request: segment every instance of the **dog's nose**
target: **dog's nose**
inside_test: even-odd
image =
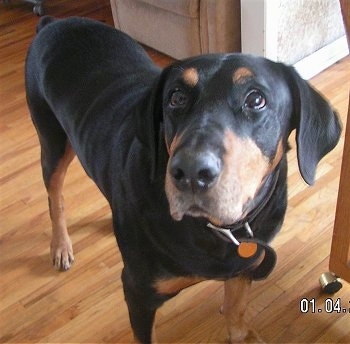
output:
[[[182,150],[174,155],[170,164],[170,173],[177,188],[181,191],[191,190],[194,192],[205,191],[212,187],[216,182],[221,171],[221,161],[213,152],[201,152],[197,153],[194,151]]]

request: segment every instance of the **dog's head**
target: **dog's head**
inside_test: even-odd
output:
[[[320,159],[336,145],[340,134],[339,120],[326,101],[303,80],[299,77],[293,68],[262,58],[237,54],[200,56],[176,63],[163,71],[163,120],[166,146],[169,154],[166,173],[165,187],[172,217],[176,220],[181,220],[184,215],[203,217],[218,225],[236,223],[254,208],[256,198],[267,186],[270,177],[278,166],[287,149],[287,140],[292,130],[296,128],[299,169],[306,183],[313,184],[316,166]]]

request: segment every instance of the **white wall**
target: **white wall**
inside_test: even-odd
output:
[[[264,56],[273,60],[294,65],[303,78],[308,79],[342,58],[349,53],[339,4],[339,0],[241,0],[242,52]]]

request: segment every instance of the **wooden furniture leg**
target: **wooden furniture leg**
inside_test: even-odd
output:
[[[344,148],[341,171],[339,189],[334,227],[330,257],[329,268],[336,275],[348,282],[350,282],[350,98],[349,100],[348,117],[345,135]],[[341,7],[347,34],[349,46],[350,46],[350,2],[347,0],[340,0]]]

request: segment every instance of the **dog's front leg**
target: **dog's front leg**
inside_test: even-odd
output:
[[[146,306],[146,307],[142,304],[135,305],[133,302],[127,299],[127,303],[129,311],[129,315],[132,328],[134,336],[134,344],[157,344],[157,340],[156,336],[154,318],[155,320],[156,309],[151,309]]]
[[[247,277],[241,276],[225,281],[225,289],[224,302],[222,310],[225,317],[226,323],[228,330],[230,343],[264,343],[255,332],[249,328],[244,318],[249,298],[249,293],[252,281]]]
[[[58,162],[54,169],[48,177],[44,171],[44,177],[46,177],[46,184],[47,188],[50,214],[52,225],[52,238],[50,248],[51,257],[53,264],[57,270],[63,270],[65,271],[69,269],[74,261],[73,250],[71,240],[68,233],[64,211],[64,199],[62,194],[64,181],[68,167],[75,155],[75,154],[70,145],[71,144],[67,144],[65,152]],[[48,165],[48,162],[42,165]]]
[[[50,246],[50,254],[52,262],[56,270],[61,270],[65,271],[70,268],[74,260],[73,252],[72,243],[67,230],[67,227],[64,215],[64,205],[63,196],[59,195],[49,195],[49,202],[50,214],[52,225],[52,238]]]
[[[155,292],[145,283],[139,280],[134,276],[132,276],[128,270],[124,268],[122,274],[122,279],[125,298],[128,308],[130,321],[136,343],[148,344],[157,342],[154,322],[157,309],[162,303],[162,301],[157,299]]]

